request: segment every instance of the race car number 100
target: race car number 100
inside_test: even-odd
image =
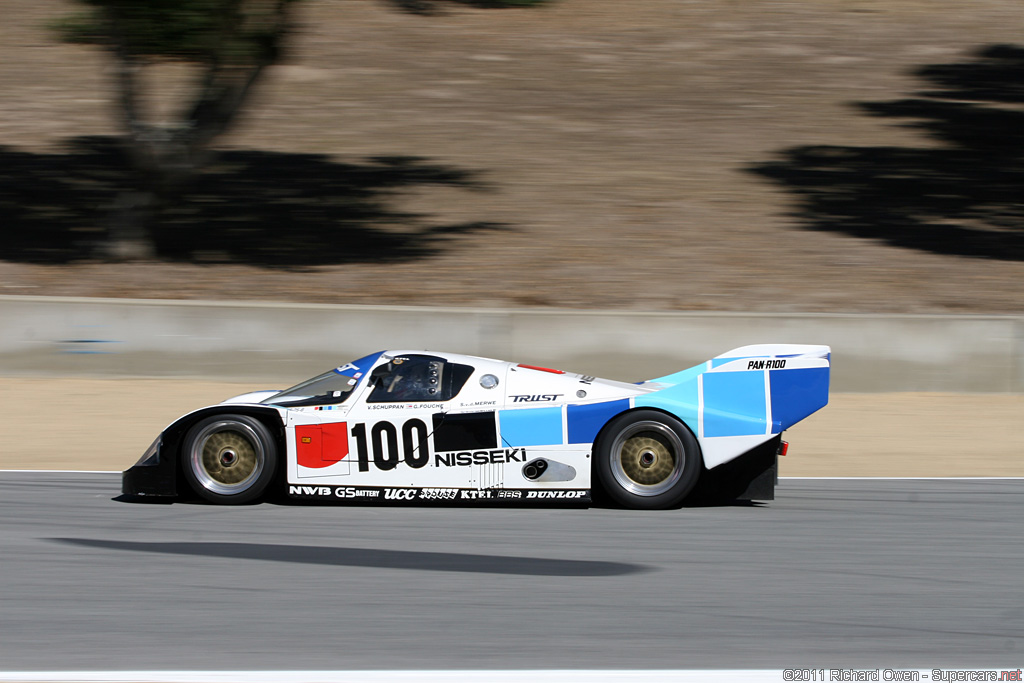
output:
[[[359,424],[352,427],[351,433],[356,443],[359,472],[369,472],[370,457],[368,452],[372,449],[372,461],[376,468],[385,471],[394,469],[402,459],[410,467],[416,469],[424,467],[429,460],[428,428],[421,419],[410,419],[403,424],[401,430],[401,450],[398,441],[398,431],[394,424],[384,421],[375,423],[370,430],[368,445],[366,424]]]

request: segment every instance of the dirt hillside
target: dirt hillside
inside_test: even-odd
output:
[[[310,0],[299,5],[288,61],[270,70],[241,124],[222,144],[224,155],[196,190],[195,202],[166,225],[160,262],[115,266],[82,259],[76,241],[101,229],[113,203],[107,150],[115,128],[107,58],[99,49],[57,44],[46,25],[75,7],[64,0],[5,0],[0,37],[0,292],[22,294],[460,305],[526,305],[665,310],[1024,312],[1024,229],[1020,204],[1024,71],[1024,9],[1018,0],[816,0],[705,2],[666,0],[557,0],[539,9],[481,10],[452,2],[435,18],[404,15],[380,0]],[[167,110],[189,75],[178,67],[164,67],[153,81],[157,103]]]

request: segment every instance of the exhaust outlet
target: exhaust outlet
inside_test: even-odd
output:
[[[536,459],[523,466],[523,476],[529,480],[536,480],[547,470],[548,464],[546,460],[542,459]]]

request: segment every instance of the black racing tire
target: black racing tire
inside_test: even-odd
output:
[[[257,419],[245,415],[224,414],[207,417],[190,428],[183,443],[181,454],[183,473],[191,488],[198,496],[211,503],[233,505],[249,503],[259,500],[275,476],[278,459],[277,444],[269,429]]]
[[[602,431],[594,450],[597,477],[607,495],[616,502],[626,507],[636,509],[666,509],[680,504],[694,488],[703,469],[702,459],[698,442],[686,425],[668,414],[653,410],[637,410],[622,414],[608,423]]]

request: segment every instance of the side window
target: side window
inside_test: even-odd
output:
[[[370,382],[372,389],[366,401],[370,403],[436,401],[448,401],[459,393],[473,371],[472,366],[450,363],[439,357],[420,355],[411,355],[392,359],[387,363],[376,368],[371,374]]]

